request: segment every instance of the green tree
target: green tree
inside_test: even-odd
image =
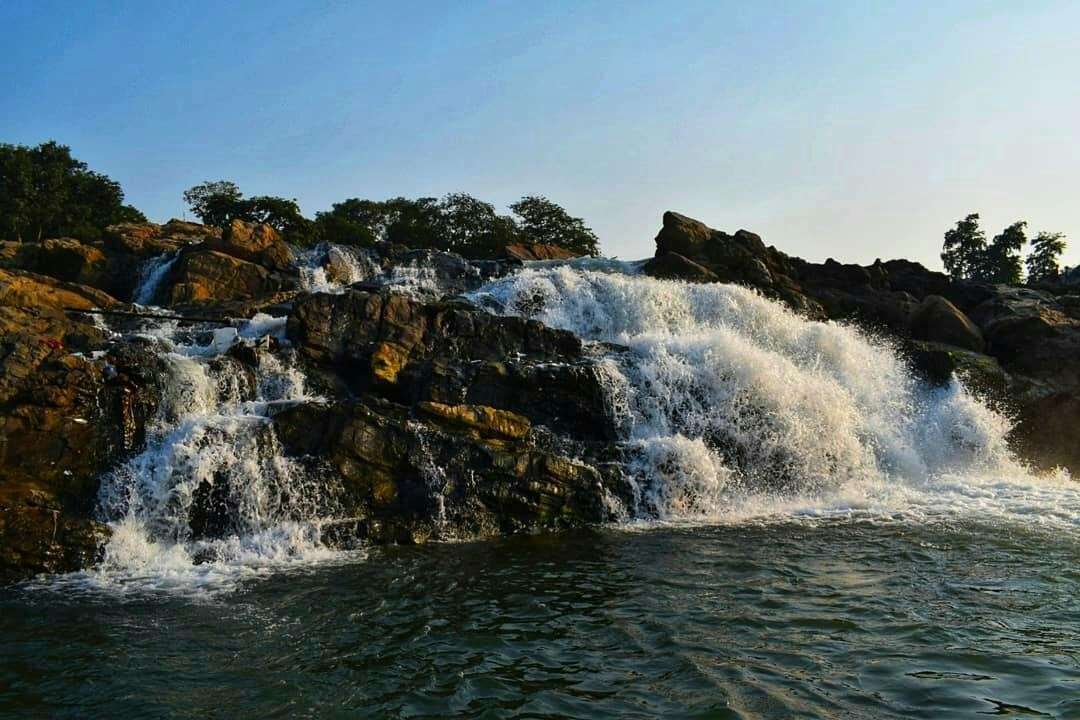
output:
[[[190,188],[183,193],[183,198],[195,215],[206,225],[223,227],[239,216],[242,210],[243,195],[236,183],[230,181],[220,180],[218,181],[206,181]]]
[[[993,239],[984,254],[978,279],[998,284],[1018,284],[1022,281],[1023,269],[1021,250],[1027,241],[1025,230],[1027,223],[1023,221],[1018,221],[1009,226]]]
[[[595,256],[599,254],[598,239],[594,232],[581,219],[570,216],[562,207],[542,196],[526,196],[509,207],[518,219],[518,226],[523,237],[531,242],[553,244],[583,255]]]
[[[442,248],[476,259],[497,257],[507,245],[518,238],[518,230],[514,219],[496,214],[494,206],[464,193],[452,193],[444,197],[439,205],[439,217],[438,236]]]
[[[955,280],[977,279],[982,271],[986,249],[985,233],[979,227],[979,213],[972,213],[957,223],[955,228],[948,230],[945,234],[941,257],[947,273]]]
[[[440,240],[440,222],[441,216],[439,203],[436,198],[425,197],[412,200],[399,197],[384,202],[387,212],[384,240],[395,243],[414,248],[442,249],[443,245]]]
[[[106,226],[119,222],[146,219],[136,209],[123,204],[124,194],[120,185],[105,175],[90,170],[85,163],[73,157],[69,147],[51,141],[32,147],[0,143],[0,235],[17,240],[41,240],[47,237],[69,236],[84,240],[96,240]]]
[[[385,238],[388,210],[385,203],[357,198],[351,198],[332,205],[330,211],[321,211],[316,214],[316,233],[321,240],[345,245],[370,246],[377,241]]]
[[[1066,246],[1065,236],[1061,233],[1040,232],[1032,241],[1032,249],[1026,260],[1028,282],[1044,282],[1057,280],[1061,274],[1059,259]]]
[[[314,223],[303,216],[296,200],[272,196],[256,196],[245,200],[239,201],[236,205],[236,218],[250,222],[267,224],[279,231],[288,241],[299,244],[310,244],[316,238]]]

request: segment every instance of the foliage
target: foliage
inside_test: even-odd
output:
[[[978,276],[979,279],[987,282],[1005,284],[1018,284],[1022,281],[1023,267],[1020,253],[1027,240],[1025,230],[1027,223],[1023,221],[1018,221],[1009,226],[993,239],[985,251]]]
[[[473,259],[499,257],[508,244],[519,242],[550,243],[586,255],[598,255],[597,237],[582,219],[570,216],[562,207],[542,197],[528,195],[510,207],[515,216],[499,215],[493,205],[465,193],[451,193],[441,199],[426,197],[413,199],[397,197],[382,201],[352,198],[333,204],[330,210],[318,212],[314,221],[304,218],[296,201],[273,196],[258,196],[246,199],[236,184],[229,181],[207,181],[189,189],[183,195],[193,211],[204,223],[223,226],[234,219],[271,224],[291,242],[306,244],[322,241],[349,245],[368,246],[376,242],[390,242],[417,249],[435,249],[455,252]]]
[[[594,232],[586,226],[582,219],[570,216],[562,207],[541,196],[527,196],[510,206],[512,211],[519,219],[518,225],[523,235],[531,242],[553,244],[583,255],[595,256],[599,254],[598,239]]]
[[[947,272],[954,280],[975,279],[982,271],[986,249],[985,235],[979,227],[979,214],[972,213],[957,223],[955,228],[948,230],[945,234],[941,258]]]
[[[41,240],[47,237],[67,236],[89,241],[98,239],[106,226],[114,223],[146,220],[136,208],[123,204],[124,194],[119,184],[103,174],[89,170],[87,164],[73,157],[69,147],[50,141],[33,147],[0,143],[0,236],[16,240]]]
[[[232,181],[205,181],[185,191],[183,197],[193,212],[205,224],[223,227],[235,219],[271,225],[290,241],[300,244],[307,244],[315,240],[315,228],[312,222],[303,216],[296,200],[273,196],[256,196],[245,199],[237,184]]]
[[[452,251],[474,259],[499,257],[507,245],[517,242],[542,242],[556,244],[582,254],[598,254],[596,235],[580,219],[572,217],[561,207],[542,197],[526,197],[511,207],[517,218],[498,214],[493,205],[465,193],[450,193],[440,200],[430,197],[414,199],[399,197],[381,201],[352,198],[333,205],[331,210],[318,213],[315,222],[317,236],[323,240],[345,244],[367,245],[379,241],[394,242],[413,248],[427,248]]]
[[[1032,249],[1026,260],[1028,282],[1044,282],[1057,280],[1062,275],[1058,260],[1066,246],[1065,236],[1061,233],[1040,232],[1032,241]]]
[[[206,181],[190,188],[183,193],[183,198],[193,212],[204,224],[220,227],[224,227],[235,217],[242,198],[242,194],[239,188],[233,181]]]

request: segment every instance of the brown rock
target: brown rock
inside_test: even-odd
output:
[[[285,271],[291,267],[294,258],[289,247],[282,239],[278,232],[268,225],[249,223],[234,219],[224,230],[220,238],[210,238],[204,243],[207,249],[213,250],[275,270]]]
[[[553,260],[570,259],[578,256],[574,252],[556,245],[541,243],[511,243],[504,248],[504,256],[510,259],[521,261]]]
[[[712,236],[713,231],[701,222],[680,214],[668,210],[663,216],[663,225],[655,240],[657,248],[657,256],[672,252],[691,258],[703,253],[706,245]]]
[[[23,307],[48,307],[58,309],[70,308],[77,309],[107,308],[117,303],[115,299],[100,290],[73,283],[60,281],[54,278],[23,271],[8,271],[0,270],[0,306]]]
[[[294,279],[272,271],[260,265],[226,254],[197,247],[182,253],[173,267],[163,287],[162,295],[167,298],[170,305],[207,301],[224,301],[255,298],[291,289],[295,283]]]
[[[985,346],[981,331],[967,316],[946,299],[937,295],[931,295],[926,297],[913,313],[909,322],[911,336],[916,339],[946,344],[979,353],[983,351]]]
[[[528,436],[531,425],[528,419],[515,413],[481,405],[449,405],[436,402],[424,401],[417,404],[419,411],[452,426],[457,426],[473,431],[482,437],[497,437],[517,440]]]

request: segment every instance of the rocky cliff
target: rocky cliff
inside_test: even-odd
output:
[[[320,507],[322,542],[341,545],[468,537],[609,521],[618,502],[637,491],[623,473],[626,452],[610,410],[598,345],[530,319],[489,312],[461,295],[521,267],[521,261],[558,259],[558,248],[513,246],[504,260],[470,263],[452,254],[395,247],[293,249],[271,227],[235,222],[223,231],[173,220],[168,223],[113,226],[102,242],[89,246],[70,239],[0,246],[0,581],[81,568],[100,560],[105,537],[100,489],[102,478],[161,441],[177,419],[170,394],[182,359],[197,357],[200,382],[252,421],[257,443],[272,443],[277,463],[300,475]],[[810,318],[852,322],[898,339],[914,366],[934,383],[958,374],[1018,417],[1013,444],[1040,466],[1080,467],[1080,297],[1064,286],[1036,289],[959,283],[905,260],[867,266],[811,263],[786,255],[745,230],[729,235],[674,213],[666,213],[648,275],[697,283],[730,282],[751,287]],[[181,535],[194,541],[226,535],[240,524],[238,479],[217,466],[200,474],[184,498],[170,500],[169,518],[180,515]],[[311,391],[284,396],[261,386],[296,370]],[[280,498],[271,504],[283,519],[295,519],[300,511]],[[199,431],[220,432],[220,418]],[[283,484],[271,493],[294,492]]]

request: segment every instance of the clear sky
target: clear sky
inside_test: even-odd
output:
[[[990,236],[1015,219],[1029,219],[1029,229],[1063,231],[1073,240],[1065,261],[1080,264],[1080,2],[795,2],[431,2],[340,3],[318,2],[68,2],[0,1],[0,141],[33,144],[51,138],[70,145],[77,156],[122,183],[131,202],[158,221],[183,213],[182,190],[205,179],[233,178],[246,193],[294,196],[308,215],[346,197],[437,196],[460,189],[504,207],[522,194],[545,194],[592,224],[606,253],[626,258],[650,256],[663,209],[676,209],[724,230],[752,229],[778,248],[816,260],[908,256],[938,268],[941,234],[964,213],[979,211]]]

